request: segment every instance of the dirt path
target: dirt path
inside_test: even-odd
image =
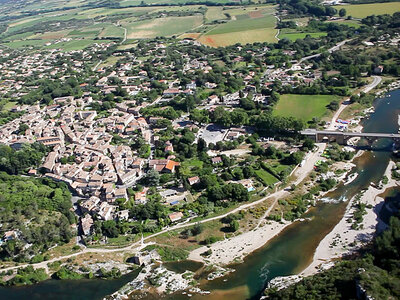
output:
[[[326,148],[326,143],[321,143],[317,144],[318,149],[314,152],[312,152],[306,160],[306,163],[301,167],[299,166],[293,173],[296,178],[296,180],[292,183],[296,186],[302,182],[308,175],[313,169],[315,164],[322,157],[320,156]],[[261,226],[261,225],[265,219],[270,213],[274,207],[281,198],[289,196],[292,192],[285,190],[281,190],[265,198],[266,199],[270,198],[275,197],[274,201],[264,214],[258,223],[256,229]]]

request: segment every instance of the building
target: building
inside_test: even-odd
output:
[[[81,227],[83,234],[87,236],[91,234],[94,222],[92,217],[88,214],[86,214],[85,217],[81,218]]]
[[[191,186],[200,182],[200,178],[197,176],[192,177],[188,178],[188,181]]]
[[[181,220],[183,217],[183,213],[181,212],[174,212],[168,215],[168,216],[171,222],[175,222]]]
[[[382,66],[378,66],[374,68],[373,72],[376,74],[382,74],[382,73],[384,69],[384,67]]]
[[[211,160],[213,165],[214,164],[219,164],[223,162],[221,157],[217,156],[218,157],[213,157]]]

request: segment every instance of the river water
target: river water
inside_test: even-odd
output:
[[[347,200],[362,190],[367,188],[371,181],[377,183],[381,178],[391,157],[392,144],[391,140],[380,140],[374,146],[374,150],[367,152],[355,160],[356,165],[355,170],[359,175],[354,181],[346,186],[342,185],[324,197],[323,201],[319,201],[317,205],[308,211],[304,216],[308,220],[301,222],[296,222],[286,228],[265,246],[252,253],[245,258],[243,263],[233,266],[234,272],[224,277],[211,281],[201,280],[200,288],[211,291],[211,294],[206,296],[194,295],[191,299],[216,299],[221,300],[258,299],[268,282],[275,277],[296,274],[308,266],[319,243],[333,228],[343,216],[347,204]],[[0,299],[68,299],[97,300],[115,291],[134,278],[138,273],[131,273],[119,279],[113,280],[91,280],[61,281],[49,280],[33,286],[0,288]],[[398,133],[398,114],[400,114],[400,90],[389,93],[390,97],[379,99],[374,102],[375,112],[363,122],[365,132]],[[177,294],[164,297],[166,299],[188,299],[186,295]],[[152,300],[152,295],[147,298]]]

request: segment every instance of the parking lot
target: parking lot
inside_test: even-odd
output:
[[[227,132],[227,129],[224,129],[220,126],[214,124],[211,124],[199,130],[198,137],[203,139],[205,140],[207,144],[212,143],[214,144],[218,142],[223,140]]]

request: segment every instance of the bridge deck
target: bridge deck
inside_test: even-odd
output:
[[[366,133],[346,132],[337,131],[319,130],[304,130],[300,132],[303,135],[333,135],[343,136],[352,137],[360,137],[385,138],[393,138],[400,139],[400,134],[390,133]]]

